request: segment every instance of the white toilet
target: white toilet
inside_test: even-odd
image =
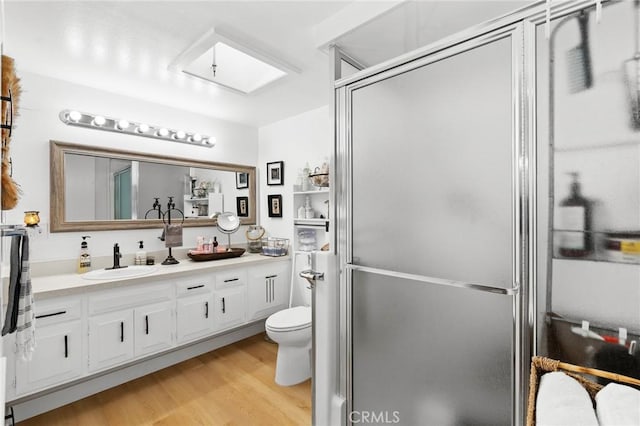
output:
[[[268,337],[278,344],[278,348],[275,381],[279,385],[288,386],[300,383],[311,377],[312,316],[311,304],[311,290],[307,288],[306,281],[297,275],[294,262],[289,307],[273,314],[267,319],[265,327]]]

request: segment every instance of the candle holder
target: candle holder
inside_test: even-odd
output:
[[[24,222],[27,227],[37,227],[40,221],[39,212],[40,211],[25,211]]]

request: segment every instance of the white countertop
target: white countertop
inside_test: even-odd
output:
[[[156,264],[149,267],[157,270],[147,275],[134,277],[97,280],[89,280],[82,278],[82,275],[76,273],[40,276],[32,278],[32,286],[34,297],[40,299],[80,293],[135,284],[152,282],[174,278],[178,276],[185,276],[192,273],[213,272],[221,270],[246,266],[251,266],[289,260],[290,256],[274,257],[265,256],[258,254],[246,253],[239,257],[221,260],[196,262],[189,259],[179,259],[180,263],[175,265],[166,265]]]

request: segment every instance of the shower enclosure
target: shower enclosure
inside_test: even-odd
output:
[[[339,89],[345,127],[338,153],[339,170],[344,170],[341,219],[343,280],[348,318],[350,395],[349,420],[355,424],[367,419],[397,420],[402,424],[509,424],[514,416],[511,390],[519,384],[522,284],[527,282],[527,193],[528,177],[526,144],[522,137],[519,108],[522,90],[522,25],[510,25],[343,86]]]
[[[553,133],[549,131],[549,119],[554,120],[546,71],[555,65],[548,53],[549,37],[559,20],[575,15],[575,35],[561,46],[571,68],[583,64],[582,73],[590,73],[586,36],[595,44],[601,39],[617,44],[605,30],[593,35],[596,1],[579,1],[555,4],[538,3],[335,82],[337,245],[340,292],[340,394],[344,399],[343,424],[507,425],[523,423],[531,355],[548,353],[544,325],[548,289],[558,284],[546,267],[553,268],[552,226],[553,178]],[[597,71],[586,80],[569,82],[571,96],[580,96],[601,84]],[[584,276],[584,263],[563,268],[565,278]],[[612,16],[604,29],[619,25],[605,3],[603,21]],[[574,108],[580,108],[581,99],[571,98]],[[636,291],[638,267],[633,269]],[[638,141],[627,143],[637,149]]]

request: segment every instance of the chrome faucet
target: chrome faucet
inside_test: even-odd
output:
[[[104,268],[107,269],[116,269],[125,268],[128,266],[121,266],[120,263],[120,258],[123,256],[121,255],[118,243],[115,243],[113,249],[113,266],[109,268]]]

